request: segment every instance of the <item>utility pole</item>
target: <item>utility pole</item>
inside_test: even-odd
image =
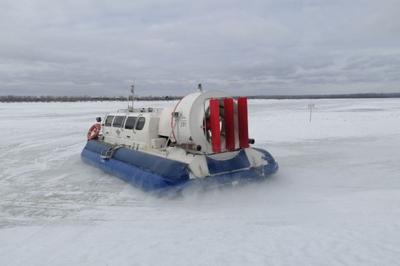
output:
[[[314,107],[315,109],[315,104],[311,103],[309,105],[308,103],[309,115],[309,120],[310,124],[312,120],[312,112]]]

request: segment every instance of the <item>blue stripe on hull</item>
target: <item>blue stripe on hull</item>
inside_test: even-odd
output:
[[[250,168],[250,169],[241,170],[234,172],[215,175],[209,178],[201,179],[194,179],[182,185],[183,188],[193,186],[191,185],[199,186],[202,188],[207,189],[208,187],[212,187],[220,185],[228,185],[245,184],[250,182],[259,181],[263,181],[269,176],[277,172],[279,168],[278,164],[270,154],[266,151],[261,149],[256,149],[263,154],[263,158],[269,163],[263,166]]]
[[[104,143],[97,141],[88,141],[81,154],[83,161],[95,166],[128,182],[147,191],[152,190],[156,190],[180,184],[189,180],[189,172],[186,164],[171,160],[165,159],[161,157],[125,148],[121,148],[116,150],[112,158],[108,159],[103,159],[101,156],[110,146]]]
[[[209,172],[211,175],[215,175],[220,173],[227,172],[231,171],[235,169],[243,169],[248,168],[250,167],[250,163],[248,159],[244,150],[240,150],[239,152],[234,158],[226,160],[215,160],[208,156],[206,156],[207,165],[208,165]]]
[[[150,172],[156,175],[161,176],[173,183],[176,182],[180,182],[189,178],[189,173],[187,168],[187,164],[181,162],[168,159],[158,156],[122,147],[116,150],[111,158],[121,162],[135,167],[147,172]],[[101,154],[105,154],[105,153],[111,146],[103,142],[95,141],[92,140],[87,142],[84,150],[88,150],[93,152],[99,155],[99,160],[106,161],[101,159]]]
[[[125,148],[119,148],[111,159],[102,159],[101,154],[110,147],[107,144],[96,141],[89,141],[81,153],[82,160],[87,163],[97,167],[126,181],[146,191],[152,191],[174,187],[177,189],[201,183],[203,185],[219,183],[220,184],[231,184],[234,182],[247,182],[251,180],[262,180],[269,175],[275,173],[278,169],[278,165],[270,154],[266,150],[256,149],[263,154],[264,159],[269,162],[267,165],[234,172],[214,175],[212,177],[199,179],[189,179],[189,171],[186,164],[137,151]],[[217,162],[211,162],[213,169],[217,170]],[[230,170],[225,168],[228,164],[225,162],[223,166],[224,170]],[[247,156],[245,161],[249,162]]]
[[[148,171],[143,170],[137,167],[120,161],[112,158],[107,160],[102,159],[99,154],[93,152],[86,149],[84,149],[81,154],[83,161],[94,166],[98,167],[103,170],[118,177],[127,182],[131,183],[136,186],[141,188],[146,191],[156,190],[176,185],[188,180],[174,181],[169,180],[157,174],[152,173]]]

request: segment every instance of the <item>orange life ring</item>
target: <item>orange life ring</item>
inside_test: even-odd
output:
[[[87,134],[87,140],[91,140],[99,138],[98,137],[100,132],[101,126],[99,123],[96,123],[92,125],[89,130]]]

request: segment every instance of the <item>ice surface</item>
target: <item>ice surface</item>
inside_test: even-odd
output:
[[[400,259],[400,99],[340,100],[250,100],[250,136],[256,139],[256,146],[270,150],[281,166],[276,175],[262,183],[202,192],[192,188],[179,197],[157,197],[144,193],[116,178],[82,163],[79,156],[85,142],[85,134],[96,116],[125,107],[125,103],[116,102],[80,103],[36,103],[0,104],[0,265],[344,265],[397,265]],[[144,102],[137,105],[168,106],[173,102]],[[313,102],[316,108],[309,124],[307,106]]]

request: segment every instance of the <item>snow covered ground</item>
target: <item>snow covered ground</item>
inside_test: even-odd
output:
[[[0,265],[397,265],[400,259],[400,99],[348,99],[344,100],[255,100],[250,102],[250,135],[256,139],[256,145],[270,151],[280,164],[279,173],[264,182],[240,187],[210,190],[206,192],[191,190],[176,198],[161,198],[146,194],[118,179],[82,163],[80,159],[80,152],[85,142],[85,133],[97,115],[125,107],[125,103],[114,102],[100,103],[36,103],[0,104]],[[307,106],[310,102],[315,104],[312,122],[308,121]],[[152,102],[153,107],[169,105],[173,102]]]

